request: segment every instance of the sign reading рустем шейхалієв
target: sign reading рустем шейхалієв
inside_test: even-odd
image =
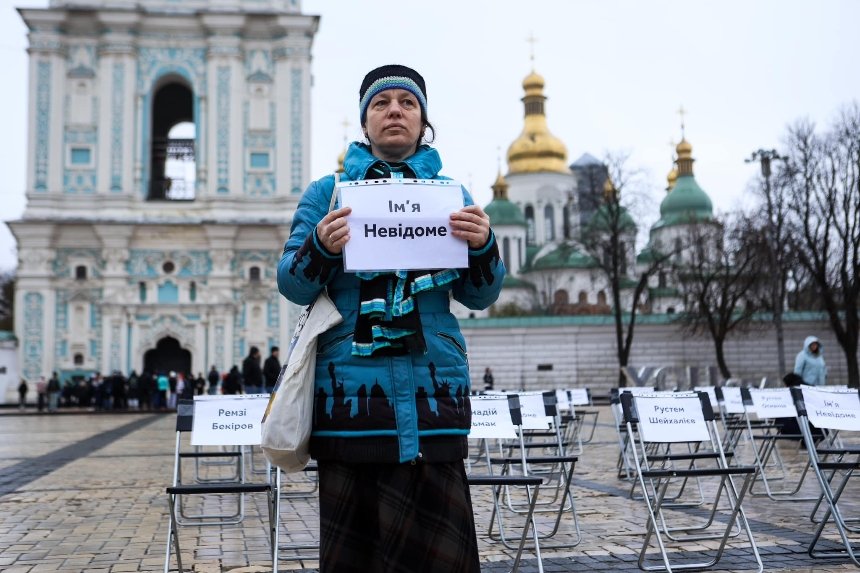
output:
[[[195,396],[191,445],[255,445],[261,443],[261,423],[269,398],[268,394],[227,396],[207,395]]]
[[[637,396],[634,399],[639,420],[638,427],[645,441],[661,442],[677,442],[704,441],[710,438],[698,395],[694,394],[689,396],[678,397],[666,396]]]
[[[450,215],[464,207],[462,186],[456,181],[412,179],[392,180],[347,181],[338,185],[341,207],[352,207],[352,212],[348,218],[350,239],[344,248],[344,269],[349,272],[430,269],[468,268],[468,247],[466,241],[454,237],[449,226]]]

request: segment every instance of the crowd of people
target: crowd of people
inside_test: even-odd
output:
[[[151,370],[146,368],[140,375],[134,369],[126,375],[117,370],[106,376],[97,371],[87,377],[75,376],[62,380],[56,371],[49,379],[42,378],[36,382],[36,408],[40,411],[56,412],[61,408],[85,408],[95,411],[122,411],[126,410],[165,411],[175,409],[178,399],[191,399],[196,395],[211,394],[251,394],[270,393],[275,385],[281,369],[278,347],[272,347],[270,355],[261,365],[261,352],[253,345],[241,366],[234,365],[224,373],[213,364],[208,373],[199,372],[196,376],[191,373],[158,368]],[[18,387],[19,408],[24,409],[28,403],[29,385],[22,379]]]

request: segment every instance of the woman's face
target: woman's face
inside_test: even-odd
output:
[[[386,161],[400,161],[415,153],[422,131],[421,109],[417,99],[411,92],[401,89],[389,89],[376,94],[371,100],[367,110],[365,125],[365,133],[371,144],[371,148],[374,155]]]
[[[813,353],[817,353],[819,349],[819,344],[818,342],[814,342],[809,345],[809,350]]]

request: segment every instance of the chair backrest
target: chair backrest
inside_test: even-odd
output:
[[[712,409],[719,409],[719,401],[717,397],[716,386],[695,386],[692,390],[696,392],[705,392],[708,396]]]
[[[468,438],[473,439],[514,439],[518,437],[517,428],[522,425],[522,417],[519,398],[518,394],[489,394],[470,397],[472,411],[470,432]]]
[[[262,419],[269,400],[268,395],[259,394],[255,395],[205,395],[195,396],[191,414],[193,418],[191,440],[191,445],[257,445],[261,443]],[[178,412],[178,418],[187,416],[187,411]]]
[[[817,387],[804,386],[790,388],[799,416],[806,416],[809,422],[817,428],[851,431],[860,431],[860,391],[856,389],[848,389],[841,391],[824,390]]]
[[[789,387],[769,389],[741,388],[742,396],[749,396],[749,400],[755,412],[759,418],[783,418],[788,417],[793,418],[797,416],[797,412],[791,392]],[[745,405],[748,400],[744,399]]]
[[[521,410],[523,429],[535,429],[544,430],[549,429],[553,421],[556,410],[556,396],[554,391],[546,392],[534,391],[532,392],[522,392],[518,393]],[[551,407],[553,414],[547,413],[548,407],[547,401],[550,396],[552,400]]]
[[[592,405],[590,389],[586,388],[572,388],[567,390],[569,401],[572,406],[588,406]]]
[[[715,390],[721,409],[724,414],[737,414],[742,415],[746,413],[752,413],[752,405],[748,405],[745,409],[740,386],[717,386]]]
[[[707,424],[715,419],[707,394],[702,392],[669,393],[636,395],[625,393],[620,396],[625,423],[636,424],[643,442],[671,443],[700,441],[711,441],[711,434]]]

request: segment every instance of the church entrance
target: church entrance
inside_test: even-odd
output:
[[[193,372],[191,370],[192,363],[190,352],[182,348],[178,340],[174,338],[167,336],[158,341],[155,348],[147,351],[144,355],[144,369],[152,373],[162,372],[167,373],[171,371],[184,374]]]

